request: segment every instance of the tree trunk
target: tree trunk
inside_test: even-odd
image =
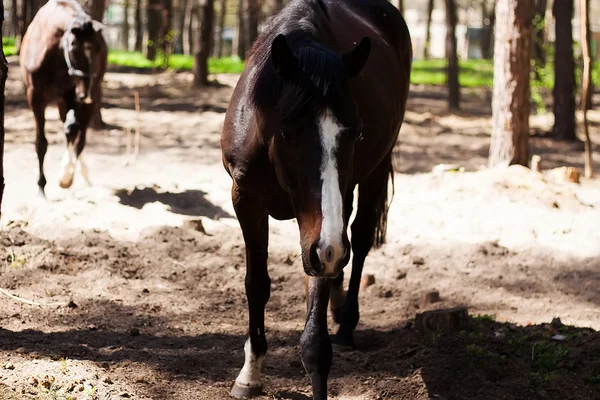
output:
[[[495,36],[494,61],[494,84],[492,105],[493,115],[493,122],[489,161],[489,166],[517,164],[527,166],[529,159],[529,118],[530,96],[530,57],[531,37],[533,28],[534,0],[501,0],[496,3],[496,16],[497,20]]]
[[[536,0],[535,3],[534,30],[534,35],[533,54],[532,56],[536,66],[543,69],[546,64],[546,54],[545,50],[546,38],[546,18],[547,0]],[[538,70],[536,68],[535,72],[538,79],[540,78]]]
[[[162,21],[162,8],[160,0],[148,0],[147,16],[148,38],[146,49],[146,58],[153,61],[155,60],[159,44]]]
[[[198,8],[192,4],[194,0],[188,1],[187,22],[187,55],[194,55],[198,50],[196,47],[196,32],[198,31],[197,26],[199,22],[198,19]]]
[[[201,8],[202,13],[201,20],[201,24],[199,42],[199,51],[195,54],[194,69],[194,86],[199,87],[209,86],[208,75],[208,60],[211,53],[211,49],[213,40],[214,18],[214,0],[205,0]]]
[[[225,27],[225,21],[227,10],[227,0],[220,0],[220,8],[219,23],[217,40],[216,49],[216,57],[219,58],[223,57],[223,35]]]
[[[171,45],[173,38],[171,30],[172,4],[172,0],[162,0],[163,3],[161,11],[161,27],[159,41],[162,50],[163,56],[163,65],[168,67],[171,50]]]
[[[583,122],[585,137],[585,174],[586,178],[591,178],[593,174],[593,162],[591,141],[589,131],[587,114],[589,102],[589,95],[591,84],[590,30],[589,15],[590,0],[581,0],[581,39],[583,62],[584,66],[583,71],[582,94],[582,100]]]
[[[587,98],[587,105],[586,109],[590,111],[593,107],[593,103],[594,83],[592,77],[592,70],[591,65],[588,72],[588,80],[589,88],[587,92],[588,93]],[[585,26],[586,30],[587,40],[590,41],[591,36],[591,32],[589,20],[590,6],[590,2],[591,1],[587,0],[586,9],[587,15],[584,17],[586,18],[585,25],[582,19],[582,26]],[[589,49],[587,50],[591,53],[591,45],[592,44],[588,43]],[[593,61],[592,57],[590,53],[590,62],[591,64]],[[585,69],[585,58],[584,60],[584,71]],[[597,46],[600,45],[598,42]],[[583,37],[582,42],[583,44]]]
[[[493,8],[489,14],[487,10],[486,1],[483,1],[482,6],[482,18],[484,19],[483,24],[485,28],[482,34],[481,41],[481,45],[482,57],[485,59],[491,59],[493,55],[492,52],[492,42],[494,33],[495,19],[495,6],[496,0],[494,3]]]
[[[237,51],[237,55],[241,60],[245,60],[247,49],[248,51],[248,39],[247,20],[246,16],[247,12],[247,2],[250,0],[238,0],[238,18]]]
[[[246,51],[250,50],[254,42],[258,36],[258,28],[259,24],[260,8],[258,0],[246,0],[248,8],[247,9],[247,26],[248,32],[247,36]]]
[[[174,52],[179,53],[185,53],[184,48],[184,35],[186,24],[186,13],[188,0],[179,0],[177,9],[176,18],[176,25],[175,29],[177,30],[176,35],[174,46]]]
[[[423,51],[423,59],[429,59],[430,54],[429,53],[430,44],[431,36],[431,32],[432,16],[434,5],[434,0],[428,0],[427,13],[426,32],[426,36]]]
[[[144,29],[142,21],[142,0],[136,0],[135,19],[135,51],[142,51],[143,45],[143,29]]]
[[[123,9],[123,20],[121,28],[121,34],[122,46],[125,51],[129,51],[129,33],[130,29],[129,20],[129,0],[124,0]]]
[[[456,29],[457,21],[456,5],[455,0],[445,0],[446,4],[446,25],[447,29],[446,42],[447,70],[447,81],[449,93],[449,109],[454,110],[458,110],[460,107],[460,90],[458,78],[459,72],[457,49]]]
[[[8,64],[4,54],[2,43],[2,26],[4,18],[0,18],[0,95],[0,216],[2,215],[1,210],[5,184],[4,171],[4,140],[5,136],[4,121],[5,99],[5,86],[8,73]],[[4,5],[3,3],[0,9],[4,16]]]
[[[18,37],[20,30],[19,24],[18,5],[18,0],[11,0],[11,34],[15,36],[16,37]]]
[[[102,22],[103,18],[105,9],[105,0],[92,0],[92,1],[90,9],[90,15],[94,20]]]
[[[573,39],[572,19],[574,11],[574,0],[562,0],[554,2],[553,9],[553,13],[555,20],[556,34],[555,67],[554,102],[554,110],[555,120],[553,130],[553,138],[561,140],[576,140],[575,109],[576,109],[575,92],[575,65],[573,53]]]

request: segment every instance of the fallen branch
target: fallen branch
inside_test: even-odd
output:
[[[0,293],[1,293],[10,298],[16,301],[24,303],[29,305],[43,307],[41,306],[50,307],[57,307],[66,306],[69,304],[64,302],[56,303],[50,303],[44,304],[37,302],[25,299],[18,296],[12,294],[5,289],[1,288],[0,289]]]

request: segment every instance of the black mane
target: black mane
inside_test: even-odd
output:
[[[339,55],[333,52],[337,47],[331,30],[327,9],[322,0],[293,0],[291,4],[272,20],[266,30],[256,42],[250,52],[249,61],[252,74],[257,74],[254,85],[250,89],[250,101],[257,110],[266,110],[278,107],[282,117],[285,121],[318,117],[318,113],[328,106],[332,106],[342,93],[343,83],[347,78],[345,69]],[[291,49],[300,63],[293,78],[285,80],[278,76],[271,59],[271,46],[275,38],[283,33]]]

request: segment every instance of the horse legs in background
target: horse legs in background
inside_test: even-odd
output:
[[[64,123],[64,130],[67,141],[67,149],[61,163],[61,176],[59,184],[63,188],[68,188],[72,186],[77,162],[80,164],[83,177],[88,185],[91,185],[87,168],[81,156],[86,140],[86,128],[88,116],[82,109],[88,105],[75,105],[74,98],[74,91],[58,103],[61,118]]]
[[[47,181],[45,177],[43,165],[44,165],[44,160],[47,150],[48,142],[45,136],[45,110],[46,106],[43,93],[36,92],[33,88],[27,88],[27,98],[30,109],[33,110],[36,127],[36,141],[35,145],[38,158],[39,172],[38,186],[39,188],[39,196],[45,198],[45,188]]]
[[[381,217],[380,210],[387,197],[387,191],[390,167],[386,160],[364,181],[359,184],[359,192],[357,213],[351,228],[352,232],[351,238],[353,254],[352,265],[352,271],[349,285],[344,304],[339,310],[333,310],[339,321],[340,326],[337,333],[333,338],[333,342],[340,345],[354,347],[353,333],[359,321],[359,308],[358,297],[362,272],[366,257],[376,241],[375,234]],[[335,283],[342,284],[340,281]]]
[[[241,227],[246,248],[246,272],[245,285],[249,311],[249,336],[244,347],[245,353],[245,363],[237,378],[230,394],[236,398],[258,397],[262,391],[261,371],[264,358],[267,351],[267,344],[264,326],[264,309],[270,297],[270,286],[271,282],[267,268],[269,227],[267,212],[249,197],[247,193],[241,189],[234,183],[232,190],[232,198],[236,214]]]

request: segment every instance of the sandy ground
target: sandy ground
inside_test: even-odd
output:
[[[2,297],[0,304],[0,398],[96,399],[224,399],[242,363],[246,326],[243,243],[230,201],[230,179],[222,168],[219,142],[221,125],[236,76],[216,76],[221,86],[204,91],[192,90],[190,74],[139,75],[110,72],[106,78],[104,119],[115,129],[90,132],[85,154],[93,185],[89,188],[78,173],[72,190],[58,188],[59,163],[65,148],[57,111],[49,107],[47,129],[50,146],[46,160],[48,202],[36,198],[37,162],[33,144],[33,119],[26,106],[16,65],[11,64],[7,93],[6,191],[0,238],[0,288],[45,305],[39,308]],[[390,214],[388,244],[368,257],[364,273],[375,276],[375,284],[361,291],[361,320],[357,333],[358,351],[336,352],[330,384],[331,397],[342,399],[496,399],[599,398],[600,364],[600,344],[595,330],[600,330],[600,182],[562,183],[518,166],[502,170],[484,170],[489,142],[490,118],[489,91],[464,91],[464,111],[457,115],[445,112],[444,89],[414,87],[396,159],[395,196]],[[296,349],[304,321],[303,271],[300,263],[296,222],[272,222],[270,243],[271,299],[266,310],[269,348],[264,374],[265,399],[306,399],[311,392]],[[420,337],[411,327],[422,291],[439,290],[442,300],[431,308],[467,306],[471,315],[494,315],[477,319],[467,339],[451,336]],[[553,369],[541,370],[530,350],[539,342],[549,343],[542,327],[529,326],[550,322],[555,316],[575,328],[564,347],[570,350]],[[582,164],[582,146],[533,137],[533,146],[546,167]],[[126,166],[124,130],[135,125],[133,89],[141,95],[141,151],[138,159]],[[534,133],[547,131],[552,122],[548,114],[532,117]],[[430,172],[439,163],[464,165],[465,173]],[[593,135],[600,140],[600,112],[591,113]],[[500,330],[523,336],[523,343],[501,339]],[[498,355],[498,363],[476,362],[479,356]]]

